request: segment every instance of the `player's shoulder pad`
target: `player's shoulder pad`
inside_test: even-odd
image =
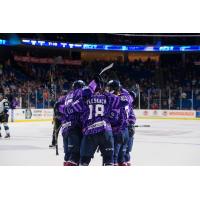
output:
[[[128,90],[127,90],[123,88],[122,87],[121,92],[125,94],[129,94]]]
[[[103,94],[109,97],[114,98],[118,98],[118,96],[112,93],[106,91],[105,90]]]
[[[75,99],[81,97],[82,91],[82,90],[83,89],[80,88],[76,89],[70,92],[72,93],[69,95],[73,95],[73,99],[74,97]]]

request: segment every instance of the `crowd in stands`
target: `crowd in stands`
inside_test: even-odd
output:
[[[110,79],[119,79],[124,87],[130,90],[134,90],[137,83],[140,87],[140,93],[135,102],[137,108],[145,109],[149,108],[150,109],[200,109],[200,67],[195,65],[192,59],[186,59],[184,66],[180,61],[174,61],[173,63],[161,62],[157,62],[149,58],[145,61],[137,59],[132,62],[125,62],[123,63],[115,60],[113,69],[104,75],[104,79],[107,81]],[[52,107],[53,103],[56,100],[51,97],[50,88],[51,90],[51,65],[47,64],[40,64],[20,62],[12,62],[8,59],[0,62],[0,73],[1,85],[4,89],[6,95],[14,97],[16,101],[16,106],[25,108],[29,107],[44,108]],[[53,74],[54,80],[56,97],[58,97],[70,89],[72,82],[78,79],[82,79],[87,83],[103,68],[110,64],[110,62],[102,61],[93,61],[89,62],[83,61],[81,66],[57,65]]]

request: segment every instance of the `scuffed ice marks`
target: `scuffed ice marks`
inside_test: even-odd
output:
[[[136,121],[138,125],[143,124],[148,124],[152,126],[149,128],[137,128],[133,147],[132,156],[133,157],[132,164],[141,166],[160,165],[170,166],[179,165],[195,165],[200,166],[200,142],[199,121],[185,120],[148,120],[140,119]],[[59,136],[59,156],[56,156],[55,149],[49,149],[49,145],[51,141],[53,127],[51,122],[30,122],[28,123],[10,123],[11,137],[9,140],[5,140],[4,138],[0,139],[0,166],[6,165],[15,166],[62,166],[63,162],[63,147],[62,136]],[[102,159],[99,153],[97,153],[91,163],[91,165],[101,165]],[[4,137],[4,132],[2,129],[2,134]]]

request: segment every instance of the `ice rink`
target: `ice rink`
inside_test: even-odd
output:
[[[132,164],[141,166],[142,165],[146,166],[155,165],[159,166],[164,165],[166,166],[183,165],[189,166],[200,165],[200,120],[159,120],[155,119],[153,120],[139,119],[137,122],[138,125],[143,124],[148,124],[152,126],[149,128],[137,128],[135,138],[132,154]],[[25,122],[23,123],[10,123],[11,139],[0,139],[0,165],[17,166],[28,166],[62,166],[63,158],[62,137],[59,135],[59,156],[55,156],[55,149],[49,149],[48,146],[51,142],[52,126],[51,122]],[[101,165],[101,158],[99,154],[95,154],[95,158],[92,160],[91,165]],[[3,132],[3,137],[4,135],[4,129]]]

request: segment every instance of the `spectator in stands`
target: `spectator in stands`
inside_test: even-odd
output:
[[[114,61],[114,68],[109,73],[105,74],[105,80],[114,79],[119,79],[127,89],[133,89],[137,82],[140,86],[141,93],[140,98],[140,107],[145,109],[148,108],[148,103],[150,103],[149,107],[153,109],[159,109],[160,105],[159,104],[160,96],[162,99],[161,104],[161,108],[166,109],[170,107],[172,109],[181,108],[191,108],[192,88],[193,90],[194,106],[195,108],[200,107],[200,80],[198,79],[200,73],[196,67],[193,68],[191,62],[188,68],[187,65],[184,70],[180,70],[180,63],[173,62],[173,66],[165,62],[167,67],[162,67],[154,60],[148,58],[145,62],[140,59],[137,59],[131,62],[124,62]],[[24,107],[28,105],[27,100],[30,106],[42,108],[43,100],[46,106],[51,106],[49,93],[50,89],[50,64],[43,64],[19,62],[13,63],[8,62],[4,67],[1,63],[0,68],[4,74],[1,78],[1,84],[4,88],[6,94],[12,94],[17,98],[21,98]],[[88,83],[100,69],[110,64],[108,61],[99,61],[95,60],[91,62],[82,62],[81,66],[74,67],[70,65],[57,66],[55,72],[56,95],[59,96],[63,90],[69,90],[71,83],[76,79],[82,79]],[[163,68],[163,73],[160,74],[160,68]],[[137,98],[136,106],[139,106]],[[162,78],[158,78],[161,74]]]

